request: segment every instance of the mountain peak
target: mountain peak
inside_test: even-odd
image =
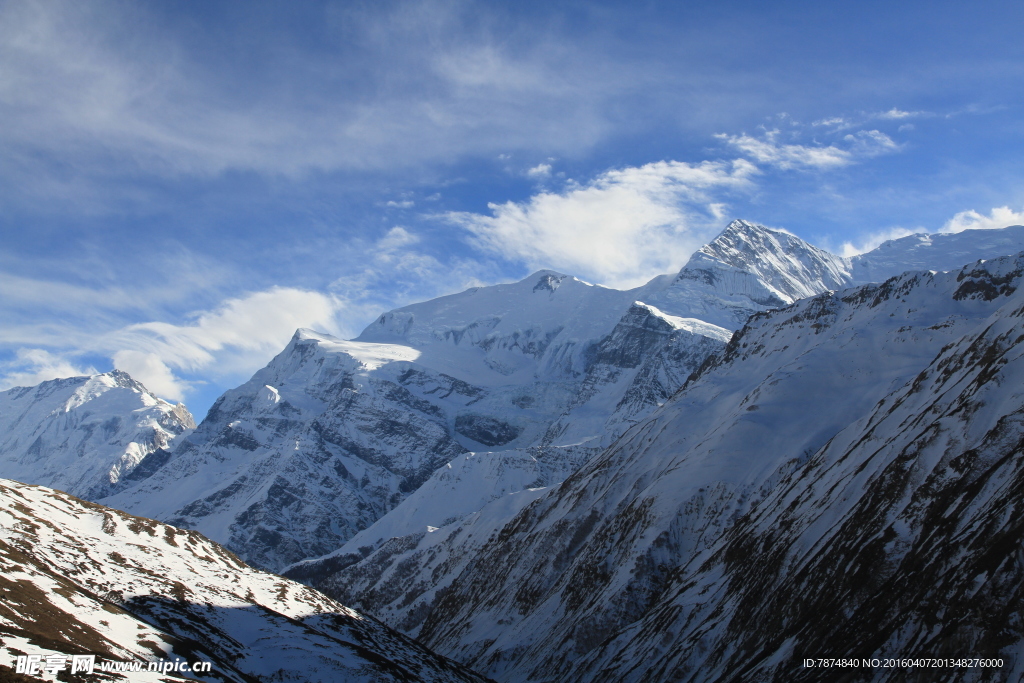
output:
[[[839,258],[808,243],[786,230],[769,228],[765,226],[737,218],[731,222],[716,238],[697,251],[712,256],[727,263],[741,267],[749,265],[749,253],[802,255],[806,253],[825,254],[834,258]]]
[[[785,230],[773,229],[743,220],[734,220],[713,240],[698,251],[680,273],[679,278],[684,278],[688,270],[705,269],[709,266],[720,268],[724,266],[754,275],[770,286],[783,301],[789,302],[831,289],[842,288],[849,280],[850,260],[815,247]]]
[[[726,227],[721,234],[732,232],[761,232],[765,231],[772,232],[781,232],[789,235],[788,231],[777,229],[771,229],[766,226],[743,219],[733,219]]]
[[[655,305],[681,317],[699,319],[727,329],[738,329],[753,312],[786,305],[798,299],[841,288],[850,280],[850,261],[813,246],[785,230],[774,229],[744,220],[734,220],[713,240],[699,249],[680,271],[670,286],[650,299]]]
[[[74,495],[97,498],[124,487],[124,483],[141,463],[150,463],[142,470],[148,472],[162,464],[163,453],[180,436],[195,427],[194,419],[182,404],[175,406],[158,398],[124,371],[114,370],[107,373],[71,378],[50,380],[29,388],[19,387],[0,393],[0,471],[7,477],[62,489]]]

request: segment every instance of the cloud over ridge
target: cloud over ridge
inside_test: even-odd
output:
[[[716,197],[749,189],[757,169],[751,162],[739,159],[730,161],[707,161],[695,164],[673,161],[660,161],[641,166],[608,170],[585,184],[571,183],[561,192],[543,191],[522,202],[491,203],[489,216],[466,212],[450,212],[444,218],[470,232],[480,248],[525,262],[530,268],[557,267],[613,287],[635,287],[656,274],[676,269],[709,236],[723,208]]]

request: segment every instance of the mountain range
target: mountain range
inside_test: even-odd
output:
[[[1014,431],[1021,404],[1014,373],[1020,259],[1001,256],[1024,251],[1024,227],[900,238],[852,259],[829,254],[784,231],[736,220],[678,271],[624,292],[543,270],[517,283],[478,288],[384,313],[351,342],[300,329],[285,349],[247,383],[224,394],[196,428],[184,407],[164,403],[119,371],[0,393],[0,476],[56,487],[112,507],[200,532],[257,566],[303,581],[497,680],[818,680],[815,672],[792,669],[793,658],[843,652],[863,657],[913,649],[1007,654],[1020,647],[1020,617],[1006,613],[990,628],[981,615],[1017,599],[1023,565],[1008,540],[1020,528],[1011,494],[1022,452]],[[957,619],[936,619],[936,604],[958,604]],[[896,605],[884,598],[896,585],[909,597]],[[977,565],[975,575],[961,577],[956,568]],[[941,555],[942,548],[959,547],[957,559]],[[140,406],[114,396],[129,390]]]

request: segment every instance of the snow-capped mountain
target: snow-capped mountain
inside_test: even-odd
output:
[[[515,451],[496,453],[478,453],[463,457],[438,471],[417,493],[329,556],[290,567],[285,574],[312,584],[379,616],[406,633],[417,635],[437,596],[470,561],[484,542],[495,536],[513,515],[539,495],[539,488],[553,485],[558,478],[535,476],[542,461],[533,454]],[[745,230],[753,233],[752,243],[784,243],[790,251],[799,251],[789,235],[735,222],[722,234],[733,246]],[[660,404],[686,380],[683,376],[662,384],[644,380],[644,373],[636,374],[633,387],[672,387],[647,405]],[[808,247],[813,257],[808,262],[818,268],[843,262],[836,257],[821,257]],[[574,421],[561,419],[553,423],[577,426],[577,433],[585,433],[588,426],[585,414]],[[750,249],[725,249],[716,245],[703,251],[725,254],[738,251],[750,260]],[[777,262],[784,263],[785,249],[767,250]],[[724,279],[707,278],[704,287],[720,286]],[[981,248],[1005,246],[1004,238],[988,242]],[[647,353],[645,363],[651,368],[659,353]],[[839,272],[839,277],[849,277],[850,266],[845,270],[835,269],[818,272]],[[612,432],[613,420],[603,426],[610,438],[622,432]],[[824,290],[825,282],[819,277],[811,286]],[[961,249],[964,243],[957,235],[950,237]],[[635,304],[632,312],[652,307]],[[586,458],[586,453],[576,453],[576,462]],[[455,514],[473,509],[460,520]],[[778,297],[799,294],[791,289]],[[716,300],[705,291],[704,301]],[[905,239],[904,244],[917,240],[917,236]],[[523,491],[522,495],[507,496],[514,491]],[[586,394],[581,391],[582,403],[586,404]],[[494,501],[488,508],[481,504]],[[788,281],[777,275],[776,281]]]
[[[203,532],[259,566],[277,570],[299,560],[332,552],[383,516],[424,483],[438,469],[464,453],[544,447],[562,477],[661,402],[712,353],[722,350],[731,332],[702,322],[673,316],[636,300],[645,288],[624,292],[595,286],[545,270],[518,283],[476,289],[384,314],[354,341],[344,341],[302,329],[285,350],[249,382],[219,398],[202,424],[177,447],[174,458],[146,481],[101,501],[105,504]],[[459,508],[442,519],[469,511]],[[509,492],[498,485],[493,496]],[[510,454],[509,469],[519,467]]]
[[[158,398],[124,372],[115,370],[104,374],[46,381],[34,387],[17,387],[0,393],[0,476],[60,489],[84,498],[97,499],[133,484],[154,471],[167,460],[174,441],[196,427],[193,418],[183,404],[172,405]]]
[[[746,221],[735,220],[714,240],[697,251],[669,285],[651,298],[650,302],[681,316],[696,318],[730,330],[739,329],[752,313],[786,305],[798,299],[841,288],[851,282],[851,261],[818,248],[785,231],[769,229]]]
[[[347,342],[301,329],[281,354],[245,384],[218,399],[203,422],[176,450],[175,457],[153,476],[132,489],[103,500],[104,504],[197,530],[225,544],[259,566],[272,569],[307,556],[329,552],[377,519],[441,466],[464,451],[450,433],[444,414],[406,389],[401,380],[417,353],[415,349],[398,345]],[[474,399],[452,381],[449,403],[466,403]]]
[[[1024,226],[1017,225],[995,230],[968,230],[958,233],[936,234],[921,233],[887,241],[871,251],[850,258],[850,274],[854,284],[878,282],[908,270],[927,270],[946,271],[958,269],[965,264],[1002,255],[1016,254],[1024,248]]]
[[[189,678],[214,681],[376,682],[387,681],[484,682],[484,678],[305,586],[249,567],[202,535],[92,504],[55,490],[0,479],[0,651],[6,666],[20,656],[57,656],[66,666],[25,680],[68,680],[67,656],[95,654],[95,663],[171,661],[210,662],[210,673],[188,673]],[[183,679],[177,675],[144,670],[140,672],[103,674],[103,680],[159,681]]]
[[[661,275],[642,287],[625,292],[592,285],[553,271],[541,271],[517,283],[478,288],[384,313],[350,343],[303,330],[267,368],[217,402],[202,425],[177,449],[175,460],[141,485],[102,502],[201,531],[260,566],[275,569],[336,550],[394,508],[437,469],[465,452],[489,452],[488,460],[508,473],[522,469],[521,448],[546,447],[549,460],[564,459],[555,470],[567,473],[666,400],[707,357],[721,350],[741,317],[733,309],[742,304],[744,314],[779,304],[783,297],[828,289],[837,259],[787,234],[737,220],[702,252],[701,263],[733,274],[690,289],[688,296],[664,294],[680,280]],[[450,500],[487,500],[512,491],[498,483],[486,496],[468,488],[451,494]],[[729,328],[691,317],[687,312],[716,310],[726,299],[731,316],[718,316]],[[437,523],[467,511],[457,505]],[[792,283],[807,273],[818,274],[798,287]],[[780,293],[766,298],[746,294],[763,290]],[[410,530],[432,524],[401,525]]]
[[[782,231],[735,220],[675,276],[659,276],[643,287],[624,292],[593,285],[553,271],[541,271],[517,283],[475,289],[384,313],[352,342],[301,330],[281,353],[247,383],[221,397],[197,430],[177,443],[170,458],[162,451],[134,480],[92,498],[115,507],[201,531],[260,567],[279,570],[295,562],[327,554],[355,558],[346,543],[391,512],[450,462],[476,452],[471,470],[506,473],[497,479],[469,476],[434,482],[448,492],[426,520],[399,510],[378,530],[361,537],[360,556],[396,533],[416,533],[471,512],[464,501],[481,505],[517,490],[550,485],[598,452],[668,399],[706,359],[721,352],[730,335],[750,314],[839,287],[863,273],[898,272],[901,255],[944,264],[951,254],[962,254],[971,241],[960,235],[931,236],[925,249],[920,235],[888,243],[886,257],[839,258]],[[977,251],[1002,248],[1024,238],[1024,230],[991,231]],[[532,460],[542,451],[543,477]]]
[[[395,539],[324,584],[362,587],[392,623],[411,625],[425,644],[502,681],[741,681],[822,680],[820,671],[802,666],[803,657],[995,657],[1004,661],[999,670],[974,671],[977,680],[1019,680],[1024,672],[1024,628],[1017,613],[1024,577],[1019,535],[1024,527],[1024,288],[1023,254],[974,264],[950,273],[911,272],[878,284],[819,295],[750,319],[717,361],[710,362],[672,399],[557,487],[529,494],[518,507],[509,495],[465,519],[417,538]],[[507,523],[484,518],[499,501],[519,510]],[[906,680],[906,667],[870,670],[872,680]],[[367,573],[372,569],[389,581],[377,582]],[[946,668],[938,678],[965,675]]]

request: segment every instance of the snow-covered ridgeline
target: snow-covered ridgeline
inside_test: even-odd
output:
[[[196,432],[180,441],[171,458],[164,450],[104,495],[102,502],[202,531],[262,567],[280,569],[295,561],[332,552],[393,509],[444,465],[467,452],[489,452],[496,463],[505,451],[514,470],[518,449],[542,446],[564,453],[605,446],[667,399],[707,357],[720,352],[727,338],[750,314],[787,303],[795,297],[836,288],[844,278],[900,272],[900,253],[915,262],[945,264],[953,254],[995,255],[1024,238],[1024,230],[989,231],[982,239],[969,234],[903,238],[886,244],[884,256],[861,268],[875,252],[845,261],[781,231],[734,220],[718,238],[698,252],[677,277],[659,276],[643,287],[623,293],[544,270],[518,283],[479,288],[385,313],[352,342],[301,330],[281,354],[247,383],[223,395]],[[448,499],[491,500],[467,489],[468,485]],[[466,512],[458,505],[442,521]],[[27,481],[50,483],[27,471]],[[511,492],[507,484],[489,490]]]
[[[10,663],[16,654],[94,654],[105,660],[149,662],[170,659],[212,662],[212,672],[202,680],[236,681],[269,680],[302,682],[393,681],[481,682],[485,679],[301,584],[253,569],[201,535],[85,502],[58,491],[0,479],[0,585],[4,596],[0,604],[0,651]],[[130,674],[130,680],[164,680],[166,676]]]
[[[1013,671],[1023,636],[1011,619],[985,622],[987,614],[1019,599],[1023,569],[1009,540],[1024,524],[1019,499],[1024,375],[1021,278],[1024,259],[1012,256],[947,274],[911,273],[885,283],[813,298],[751,320],[722,360],[601,456],[523,510],[457,568],[461,571],[422,611],[419,636],[424,642],[501,680],[771,680],[806,677],[796,658],[823,651],[857,657],[912,651],[943,657],[961,649],[1004,657]],[[912,586],[912,594],[892,605],[892,585]],[[963,617],[942,618],[948,600]],[[445,567],[446,558],[432,557],[432,566]],[[457,545],[444,551],[458,558]]]
[[[180,445],[171,461],[139,486],[102,501],[109,505],[197,530],[228,545],[257,565],[273,570],[306,557],[328,553],[384,514],[435,470],[465,450],[450,435],[445,416],[404,389],[399,380],[418,352],[399,345],[372,345],[345,341],[301,329],[282,353],[244,385],[221,396],[198,429]],[[449,401],[466,403],[473,398],[455,390]]]
[[[168,458],[175,441],[195,427],[192,416],[183,404],[173,405],[156,397],[124,372],[114,371],[104,374],[46,381],[34,387],[17,387],[0,393],[0,476],[57,488],[83,497],[96,499],[131,485],[158,468]]]
[[[667,398],[708,355],[721,350],[730,332],[699,321],[679,319],[642,303],[627,304],[607,333],[596,339],[569,338],[562,346],[531,346],[537,335],[522,333],[518,324],[507,336],[474,338],[471,331],[453,335],[449,324],[443,333],[405,339],[388,332],[390,341],[343,341],[309,331],[300,331],[285,350],[249,382],[219,399],[199,428],[178,447],[174,458],[150,479],[101,502],[200,531],[223,542],[259,566],[278,570],[296,561],[333,551],[391,510],[442,466],[463,453],[546,445],[557,454],[601,446]],[[599,308],[589,300],[623,299],[623,293],[571,280],[556,286],[549,272],[529,282],[506,286],[505,297],[526,297],[505,305],[522,321],[527,314],[538,316],[532,329],[552,329],[552,339],[573,330],[570,312]],[[564,474],[582,461],[568,456],[555,469]],[[495,293],[484,289],[458,296],[483,300]],[[442,521],[473,511],[457,509],[441,517]],[[523,372],[504,374],[514,359]],[[474,492],[465,492],[448,500],[473,499]],[[441,319],[453,321],[450,301]],[[594,322],[578,315],[582,330]]]

